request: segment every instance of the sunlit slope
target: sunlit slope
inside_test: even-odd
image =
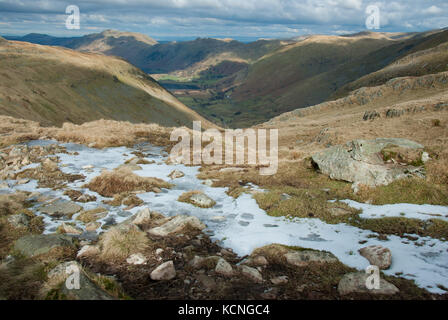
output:
[[[149,76],[122,59],[89,53],[83,53],[61,48],[37,45],[23,42],[0,41],[0,114],[38,121],[45,125],[59,125],[65,122],[80,123],[100,119],[110,119],[137,122],[150,122],[168,126],[191,125],[192,121],[198,119],[203,120],[200,116],[181,103]]]

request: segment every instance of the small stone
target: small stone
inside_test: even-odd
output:
[[[174,267],[173,261],[169,261],[160,265],[155,269],[151,272],[150,276],[152,280],[158,281],[165,280],[170,280],[176,277],[176,271]]]
[[[178,233],[182,231],[186,226],[189,226],[196,229],[201,230],[205,229],[206,226],[197,218],[193,216],[189,216],[181,215],[182,216],[177,216],[171,220],[159,227],[154,228],[149,230],[149,234],[157,236],[167,236],[174,233]]]
[[[329,263],[338,262],[338,259],[332,254],[328,252],[309,250],[301,250],[299,251],[291,251],[285,254],[285,257],[288,263],[300,267],[307,266],[312,262],[324,264],[322,263]]]
[[[95,167],[92,165],[87,165],[85,166],[84,166],[81,168],[85,170],[89,169],[93,169]]]
[[[233,271],[232,267],[225,259],[221,258],[220,258],[217,263],[215,268],[215,272],[220,275],[227,276],[231,276],[233,275]]]
[[[85,245],[78,251],[77,255],[78,259],[80,257],[84,257],[98,255],[100,252],[99,248],[97,246],[89,245]]]
[[[75,226],[70,225],[64,222],[57,228],[57,230],[59,233],[68,234],[75,234],[77,235],[82,234],[82,229],[79,228]]]
[[[21,185],[26,184],[30,182],[30,179],[24,178],[25,179],[21,179],[16,183],[19,185]]]
[[[97,222],[91,222],[86,225],[86,231],[90,232],[94,232],[95,231],[99,228],[101,227],[101,223]]]
[[[143,254],[139,253],[135,254],[133,254],[129,257],[127,258],[126,262],[129,264],[137,265],[141,265],[146,263],[147,259]]]
[[[177,170],[172,171],[168,176],[169,177],[172,179],[175,179],[184,177],[185,175],[182,171],[175,169]]]
[[[263,256],[257,256],[249,258],[247,262],[246,263],[247,265],[256,266],[264,266],[268,265],[268,263],[267,259]]]
[[[422,159],[421,157],[422,162],[426,163],[428,161],[431,159],[428,153],[427,152],[423,152],[422,155]]]
[[[150,222],[151,218],[151,213],[148,207],[143,209],[137,212],[132,221],[132,223],[139,226],[144,224]]]
[[[201,268],[205,260],[203,257],[196,256],[189,262],[189,266],[190,266],[195,269],[197,269]]]
[[[288,282],[288,277],[286,276],[280,276],[278,277],[272,278],[271,281],[274,285],[280,285],[287,284]]]
[[[160,255],[165,251],[161,248],[158,248],[159,249],[156,249],[155,253],[156,255]]]
[[[371,246],[365,247],[359,250],[360,254],[368,260],[371,264],[372,265],[377,266],[381,269],[385,270],[389,268],[391,266],[392,262],[392,255],[391,251],[387,248],[378,245],[375,245]]]
[[[207,208],[213,207],[216,203],[215,201],[203,193],[196,193],[192,195],[189,200],[195,205],[200,207]]]
[[[263,280],[262,276],[258,270],[254,268],[245,265],[241,265],[240,268],[241,274],[247,277],[253,281],[259,283],[263,282]]]

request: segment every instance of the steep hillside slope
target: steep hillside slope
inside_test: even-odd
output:
[[[0,114],[37,121],[45,125],[60,125],[64,122],[80,123],[100,119],[122,120],[139,123],[148,122],[169,126],[190,125],[193,120],[202,118],[184,105],[147,75],[123,60],[98,54],[76,52],[68,49],[44,46],[21,42],[3,41],[0,45]],[[208,125],[204,120],[204,126]]]
[[[340,88],[333,94],[332,98],[338,98],[346,95],[350,92],[359,88],[380,85],[385,83],[391,79],[399,77],[412,76],[420,76],[444,71],[448,71],[448,29],[439,33],[432,34],[428,37],[419,34],[408,46],[413,46],[410,50],[400,58],[383,68],[375,72],[366,75]]]

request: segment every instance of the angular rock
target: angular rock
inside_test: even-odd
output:
[[[371,290],[367,288],[366,283],[367,279],[369,275],[364,272],[356,272],[354,273],[350,273],[343,276],[338,285],[338,291],[340,295],[345,295],[353,293],[368,293],[378,295],[393,295],[399,292],[398,288],[392,284],[388,282],[383,279],[380,279],[380,289],[373,289]]]
[[[168,176],[169,178],[174,179],[181,178],[185,176],[185,175],[182,171],[175,169],[177,170],[172,171]]]
[[[241,265],[240,268],[240,270],[241,274],[245,276],[255,282],[259,283],[263,282],[263,278],[260,272],[256,269],[245,265]]]
[[[265,266],[269,264],[267,260],[264,256],[259,255],[257,256],[251,257],[244,263],[247,265],[256,267],[259,266]]]
[[[371,246],[365,247],[359,250],[360,254],[364,257],[369,261],[371,265],[377,266],[381,269],[385,270],[389,268],[391,266],[392,262],[392,255],[391,251],[387,248],[378,245],[375,245]]]
[[[233,275],[233,269],[231,265],[224,259],[220,257],[216,265],[215,270],[216,273],[223,276],[227,276],[228,277]]]
[[[416,176],[420,178],[424,176],[419,168],[408,166],[399,166],[389,165],[384,162],[380,152],[387,147],[394,146],[402,148],[415,149],[423,149],[423,146],[410,140],[394,138],[387,139],[379,138],[374,140],[356,140],[349,142],[345,145],[334,146],[314,155],[312,158],[313,163],[322,173],[330,176],[330,178],[370,186],[386,185],[398,179]]]
[[[85,245],[78,251],[77,256],[78,258],[83,257],[94,256],[99,254],[100,253],[100,249],[96,246],[90,245]]]
[[[101,227],[101,223],[97,222],[91,222],[86,225],[86,231],[90,232],[94,232],[95,231],[99,228]]]
[[[308,250],[301,250],[299,251],[291,251],[285,254],[285,257],[288,263],[295,266],[301,267],[309,265],[311,262],[323,264],[324,263],[331,263],[338,262],[338,260],[332,253],[320,251]]]
[[[152,280],[158,281],[165,280],[170,280],[176,277],[176,271],[174,267],[173,261],[169,261],[160,265],[155,269],[151,272],[150,276]]]
[[[215,201],[203,193],[194,193],[190,198],[191,203],[197,206],[205,208],[209,208],[215,205],[216,204]]]
[[[60,233],[67,234],[71,234],[78,235],[82,234],[83,230],[75,226],[73,226],[64,222],[57,228],[57,231]]]
[[[137,265],[141,265],[146,263],[147,259],[143,254],[139,253],[135,254],[133,254],[129,257],[128,257],[126,261],[128,264]]]
[[[145,208],[141,210],[137,212],[137,213],[133,218],[132,223],[139,226],[144,224],[150,222],[151,218],[151,213],[149,209],[150,208]]]
[[[73,202],[69,201],[62,200],[58,200],[53,203],[44,206],[40,208],[39,209],[40,212],[47,214],[54,217],[60,217],[69,216],[69,217],[83,209],[81,206]]]
[[[274,285],[278,285],[287,284],[288,282],[289,281],[287,276],[277,276],[279,277],[272,278],[271,281]]]
[[[206,226],[196,217],[190,216],[180,215],[182,216],[177,216],[172,219],[161,226],[149,230],[150,235],[161,236],[167,236],[171,234],[179,232],[187,226],[189,226],[199,230],[203,230]]]
[[[48,280],[46,284],[47,291],[56,288],[62,283],[59,289],[60,293],[70,300],[113,300],[115,298],[101,288],[89,277],[80,264],[75,261],[69,261],[61,264],[57,266],[48,273]],[[68,277],[72,275],[75,270],[79,273],[79,289],[73,288],[69,289],[66,284]]]
[[[64,235],[54,234],[48,235],[26,235],[19,239],[15,242],[14,249],[23,255],[27,257],[32,257],[43,254],[47,253],[54,248],[59,247],[74,247],[73,240],[72,238]]]
[[[205,259],[205,258],[197,256],[196,256],[189,262],[189,266],[190,266],[195,269],[199,269],[203,266]]]

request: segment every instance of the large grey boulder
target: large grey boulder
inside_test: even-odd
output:
[[[340,295],[345,295],[353,293],[368,293],[378,295],[393,295],[399,292],[399,289],[394,285],[390,283],[383,279],[380,279],[380,284],[379,289],[368,289],[366,284],[367,278],[370,276],[364,272],[357,272],[353,273],[350,273],[343,276],[338,285],[338,291]]]
[[[74,247],[73,239],[67,236],[58,234],[51,234],[49,235],[27,235],[20,238],[16,241],[14,246],[14,250],[23,255],[27,257],[32,257],[43,254],[47,253],[54,248],[61,247]]]
[[[405,165],[405,166],[393,163],[386,163],[383,159],[381,152],[388,147],[394,147],[406,149],[423,150],[423,146],[415,142],[406,139],[392,138],[380,138],[372,140],[355,140],[343,145],[334,146],[316,154],[312,158],[313,163],[323,174],[327,174],[333,179],[352,182],[356,185],[377,186],[389,184],[395,180],[414,176],[424,177],[421,168]]]

